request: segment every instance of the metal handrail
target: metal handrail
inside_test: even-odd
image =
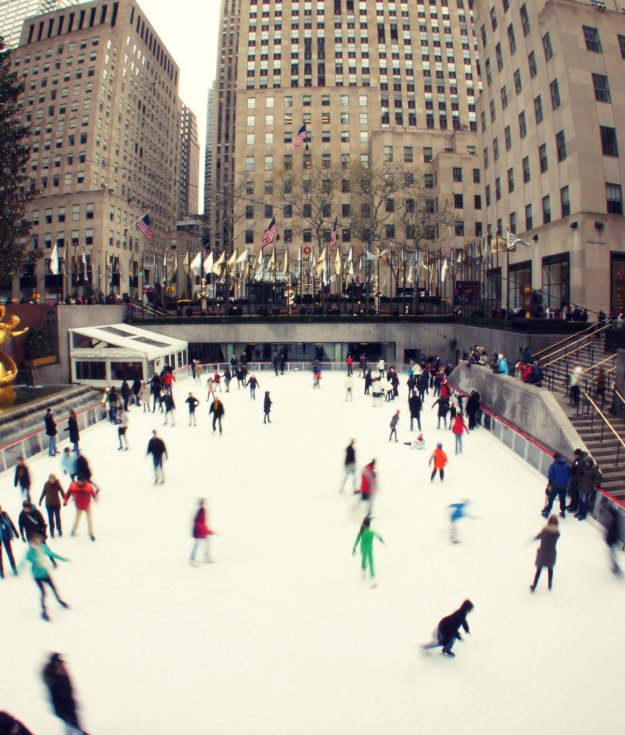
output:
[[[617,355],[613,354],[614,355],[610,355],[597,363],[594,364],[583,370],[582,372],[585,373],[594,369],[606,362],[610,360],[614,360],[615,359]]]
[[[583,336],[573,342],[569,342],[571,335],[568,336],[541,350],[534,354],[534,358],[544,354],[555,354],[563,349],[565,349],[572,344],[591,335],[595,336],[597,334],[611,327],[611,323],[608,323],[604,326],[597,329],[595,322],[581,332],[575,333]],[[553,348],[568,341],[568,344],[564,345],[561,349],[552,353]],[[589,332],[589,335],[584,333]]]
[[[605,424],[618,441],[617,454],[615,464],[618,464],[620,450],[622,446],[625,450],[625,442],[616,430],[612,424],[599,407],[586,391],[581,391],[587,401],[594,407],[596,411],[603,420]]]

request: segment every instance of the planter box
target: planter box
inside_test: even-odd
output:
[[[58,357],[55,355],[48,355],[50,356],[38,357],[40,358],[25,359],[24,362],[25,366],[40,367],[58,363]]]

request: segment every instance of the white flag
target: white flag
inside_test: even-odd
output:
[[[445,257],[442,264],[440,273],[441,281],[444,281],[445,279],[446,274],[448,266],[447,260]]]
[[[191,270],[195,276],[199,276],[201,271],[202,265],[201,251],[196,254],[196,255],[193,259],[190,265]]]
[[[241,263],[245,263],[248,261],[249,257],[249,251],[247,248],[236,260],[237,264]]]
[[[208,273],[212,272],[213,266],[213,252],[211,251],[204,261],[204,272]]]
[[[366,249],[365,250],[365,260],[374,260],[372,261],[378,260],[379,256],[372,253]]]
[[[57,244],[55,243],[51,254],[50,267],[50,272],[54,275],[59,275],[59,270],[58,253]]]

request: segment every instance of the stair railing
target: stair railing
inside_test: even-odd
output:
[[[537,352],[534,356],[542,360],[547,359],[563,351],[580,342],[600,334],[611,327],[611,322],[598,329],[596,323],[576,334],[583,335],[572,341],[570,335],[547,347]],[[559,345],[563,345],[556,350],[552,349]],[[590,347],[591,343],[590,340],[585,346]],[[578,346],[575,351],[579,351],[580,347]]]
[[[586,391],[581,391],[585,402],[588,406],[588,412],[590,412],[590,406],[593,406],[595,412],[600,416],[603,421],[600,440],[603,441],[604,431],[607,428],[613,434],[617,441],[617,450],[615,464],[619,463],[620,454],[621,448],[625,449],[625,442],[613,425],[596,403]],[[591,420],[591,428],[593,427],[595,414],[593,412]]]

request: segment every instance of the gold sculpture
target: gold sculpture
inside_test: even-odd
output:
[[[16,395],[12,385],[17,377],[18,371],[17,367],[13,359],[3,351],[0,350],[0,405],[6,405],[14,402]],[[14,315],[9,318],[6,323],[2,322],[5,316],[6,310],[5,306],[0,305],[0,348],[4,346],[11,338],[22,335],[28,332],[28,328],[21,330],[15,331],[20,322],[20,318]]]

